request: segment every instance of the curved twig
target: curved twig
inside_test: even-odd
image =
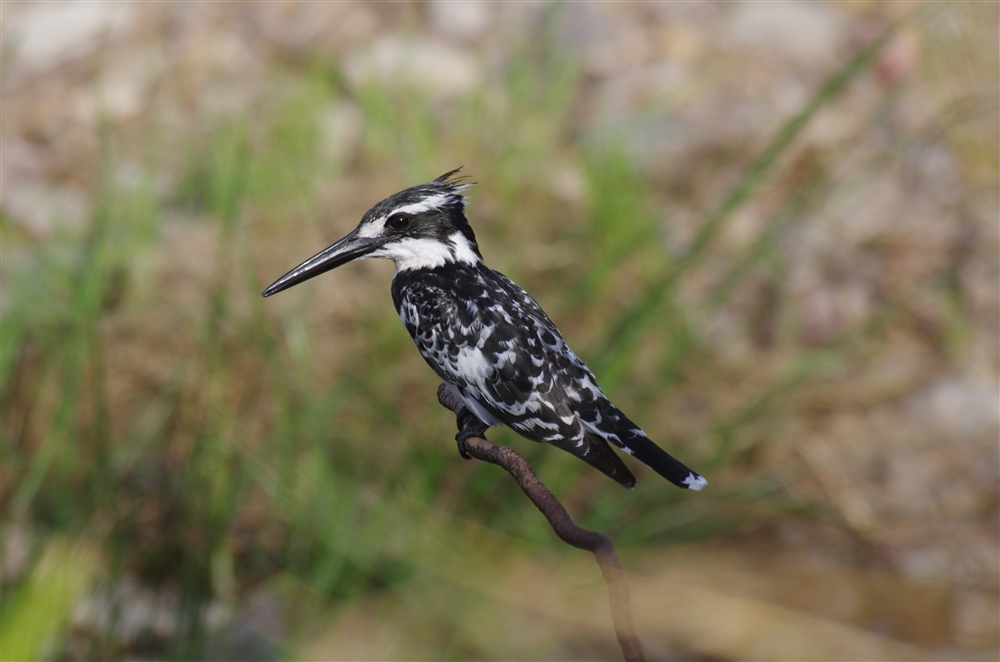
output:
[[[613,546],[609,539],[602,534],[584,529],[575,524],[561,503],[540,481],[527,461],[518,453],[507,447],[494,444],[481,436],[469,436],[462,445],[463,450],[471,457],[500,466],[510,473],[522,490],[547,519],[555,533],[565,542],[573,546],[593,553],[602,572],[608,591],[613,626],[625,660],[629,662],[646,660],[633,623],[629,587],[620,562]],[[441,404],[459,415],[464,407],[454,393],[443,383],[438,390],[438,398]],[[464,423],[468,429],[475,422],[467,416]]]

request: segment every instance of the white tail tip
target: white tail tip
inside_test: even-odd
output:
[[[695,491],[699,491],[706,487],[708,483],[706,479],[693,473],[689,473],[689,474],[682,483],[688,488]]]

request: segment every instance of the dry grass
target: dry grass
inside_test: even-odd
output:
[[[461,164],[475,180],[471,216],[487,260],[534,293],[617,402],[655,438],[708,476],[712,489],[695,496],[669,489],[646,473],[628,494],[572,458],[497,430],[495,438],[525,451],[546,483],[586,525],[612,535],[633,573],[640,627],[657,656],[736,658],[987,658],[998,649],[998,301],[997,6],[799,5],[573,4],[542,10],[512,3],[471,7],[429,4],[79,5],[71,28],[59,28],[62,5],[5,4],[4,70],[2,133],[2,275],[0,511],[4,525],[3,619],[23,633],[0,657],[29,657],[579,658],[615,652],[590,567],[580,569],[501,472],[459,460],[452,443],[453,421],[434,403],[435,382],[391,313],[388,264],[356,264],[264,303],[258,292],[274,277],[350,229],[370,203]],[[869,57],[863,51],[896,18],[901,23]],[[76,565],[87,581],[56,585]]]

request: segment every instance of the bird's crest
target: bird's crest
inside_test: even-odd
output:
[[[445,173],[433,180],[433,183],[437,183],[452,187],[457,191],[467,188],[476,184],[476,182],[465,182],[469,177],[457,174],[462,170],[462,166],[458,167]]]

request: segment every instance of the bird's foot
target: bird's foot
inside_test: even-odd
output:
[[[456,420],[459,430],[455,437],[460,455],[465,459],[470,460],[474,458],[467,452],[466,444],[467,440],[473,437],[477,437],[485,439],[485,432],[490,427],[481,421],[470,411],[464,407],[456,414]]]

